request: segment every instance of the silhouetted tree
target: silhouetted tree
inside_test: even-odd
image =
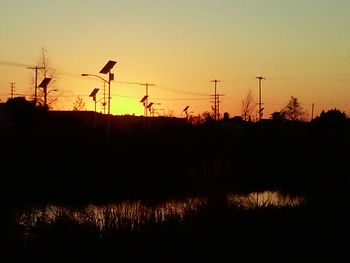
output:
[[[271,119],[275,121],[284,121],[286,120],[284,112],[273,112],[271,115]]]
[[[347,119],[347,116],[345,112],[335,108],[330,110],[329,110],[326,112],[322,111],[319,117],[320,120],[325,121],[337,122],[338,121],[343,121]]]
[[[189,123],[191,123],[193,125],[197,125],[201,123],[201,118],[200,114],[199,114],[195,116],[191,115],[189,118]]]
[[[214,120],[214,118],[210,112],[206,111],[207,112],[203,112],[202,115],[202,120],[205,122],[210,122]]]
[[[321,116],[316,117],[312,122],[315,124],[320,125],[324,127],[332,127],[344,124],[345,122],[346,124],[347,117],[346,113],[335,108],[324,112],[326,111],[322,111],[320,115]]]
[[[30,122],[35,113],[35,107],[33,103],[29,101],[27,101],[25,97],[14,97],[16,98],[12,98],[8,99],[4,105],[3,109],[2,114],[5,115],[8,120],[16,122],[21,122],[26,121]]]
[[[85,103],[83,99],[84,98],[82,98],[79,96],[78,96],[75,102],[73,107],[73,111],[81,111],[85,109]]]
[[[242,101],[241,110],[241,115],[243,120],[248,121],[251,119],[251,116],[254,111],[256,107],[256,104],[254,103],[254,99],[252,95],[252,91],[250,90],[249,90],[246,96]]]
[[[286,120],[295,121],[304,121],[306,117],[306,113],[300,103],[296,97],[292,96],[291,97],[288,103],[281,111],[282,116],[284,116]]]
[[[230,116],[231,115],[227,112],[225,112],[224,115],[224,119],[225,121],[229,120]]]
[[[164,111],[164,116],[167,117],[174,117],[174,110],[168,109],[167,110],[166,114]]]
[[[38,67],[39,67],[44,69],[40,69],[38,76],[38,86],[42,80],[47,77],[52,79],[51,80],[47,87],[47,105],[48,109],[54,108],[53,107],[54,103],[59,99],[60,93],[59,93],[56,85],[58,77],[58,75],[57,70],[53,67],[51,66],[50,61],[47,54],[47,50],[43,47],[41,50],[37,63]],[[43,89],[39,88],[38,87],[37,94],[37,102],[39,106],[44,106],[44,93]]]
[[[237,122],[242,122],[243,120],[244,119],[240,116],[234,116],[232,119],[232,121]]]

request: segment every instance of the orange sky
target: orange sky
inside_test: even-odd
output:
[[[0,3],[0,61],[8,61],[30,65],[35,65],[42,47],[46,48],[50,63],[60,74],[55,86],[61,95],[54,109],[71,110],[78,94],[85,100],[87,110],[94,110],[93,100],[87,96],[95,88],[101,88],[98,99],[102,99],[103,82],[97,78],[81,77],[81,73],[97,74],[108,60],[117,60],[114,70],[115,79],[111,87],[111,113],[143,115],[143,108],[139,100],[144,96],[145,86],[125,84],[121,82],[153,83],[157,85],[149,89],[150,101],[161,104],[157,106],[159,113],[172,113],[176,116],[181,116],[183,108],[188,105],[195,115],[211,109],[210,96],[214,91],[214,84],[209,81],[215,78],[222,81],[218,84],[218,93],[225,94],[220,105],[220,112],[229,112],[232,116],[240,114],[241,101],[251,88],[257,103],[258,97],[258,80],[254,77],[263,75],[262,96],[265,110],[264,117],[269,119],[271,112],[281,109],[292,95],[297,97],[310,114],[311,104],[315,103],[315,116],[321,111],[336,107],[350,113],[350,72],[350,20],[348,16],[350,1],[313,0],[307,1],[252,0],[248,1],[234,0],[183,0],[167,1],[153,0],[113,1],[81,0],[45,1],[5,0]],[[31,71],[23,67],[10,66],[0,62],[0,95],[3,102],[9,95],[11,81],[16,83],[16,94],[33,95],[33,88],[30,82]]]

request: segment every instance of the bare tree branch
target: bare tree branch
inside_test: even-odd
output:
[[[247,121],[251,119],[251,115],[252,115],[256,107],[256,103],[255,105],[254,100],[251,89],[249,90],[246,96],[242,101],[241,110],[241,116],[243,120]]]

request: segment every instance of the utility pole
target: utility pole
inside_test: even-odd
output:
[[[216,122],[217,118],[218,102],[217,99],[218,101],[217,94],[217,83],[221,81],[216,79],[210,81],[215,83],[214,98],[214,119]]]
[[[220,118],[220,97],[225,96],[224,94],[216,94],[216,97],[215,95],[211,95],[214,97],[214,114],[215,116],[214,115],[215,120],[219,120]],[[216,115],[215,112],[215,110],[216,111]],[[213,102],[212,100],[211,102]],[[216,103],[216,106],[215,105]],[[216,107],[216,110],[215,109]]]
[[[219,120],[220,118],[220,105],[219,107],[220,101],[220,97],[222,96],[226,96],[223,94],[217,94],[217,116]]]
[[[314,103],[312,103],[312,107],[311,116],[311,122],[313,120],[314,112]]]
[[[37,99],[37,90],[38,86],[37,82],[38,76],[38,70],[45,69],[45,67],[40,67],[37,66],[33,67],[27,67],[27,69],[35,70],[35,80],[34,95],[34,103],[36,107]]]
[[[14,96],[15,83],[10,83],[11,87],[11,91],[10,94],[12,100]]]
[[[258,77],[256,77],[259,81],[259,121],[261,121],[263,113],[262,114],[262,109],[261,105],[262,107],[261,96],[261,81],[267,79],[261,76]]]
[[[146,118],[148,114],[147,112],[147,108],[146,108],[148,105],[148,87],[151,86],[155,86],[155,84],[143,83],[139,84],[142,85],[146,87],[146,92],[144,104],[145,106],[144,113]]]

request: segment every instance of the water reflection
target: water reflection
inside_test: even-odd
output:
[[[158,223],[170,220],[182,221],[185,215],[198,210],[205,206],[207,202],[205,198],[188,198],[182,201],[178,200],[169,200],[158,205],[151,206],[147,205],[140,201],[125,201],[118,203],[99,206],[95,205],[90,205],[78,208],[74,207],[53,205],[49,205],[41,207],[29,207],[24,211],[19,212],[18,223],[28,229],[32,228],[41,223],[48,224],[54,223],[59,219],[64,219],[81,224],[85,223],[97,226],[100,230],[111,229],[120,229],[125,228],[133,230],[147,223]]]
[[[76,208],[67,206],[49,205],[41,207],[28,207],[25,211],[20,211],[17,220],[20,225],[24,227],[28,233],[33,229],[43,224],[51,224],[56,223],[60,220],[60,222],[72,222],[80,224],[86,224],[94,226],[103,231],[122,229],[136,230],[146,223],[153,223],[157,224],[165,221],[174,220],[181,223],[186,215],[203,209],[207,204],[207,198],[189,198],[182,200],[169,200],[163,203],[156,205],[147,205],[141,201],[128,201],[100,206],[96,205],[89,205],[84,207]],[[245,195],[227,194],[227,203],[228,207],[239,207],[247,209],[259,207],[276,206],[282,207],[285,206],[297,206],[304,202],[303,197],[285,195],[278,192],[267,191],[259,193],[253,193]]]
[[[293,207],[298,206],[305,202],[305,197],[298,195],[292,195],[281,193],[277,191],[266,191],[262,192],[256,192],[244,195],[230,194],[227,195],[228,205],[231,206],[247,208],[263,207],[272,206],[282,207],[289,206]]]

